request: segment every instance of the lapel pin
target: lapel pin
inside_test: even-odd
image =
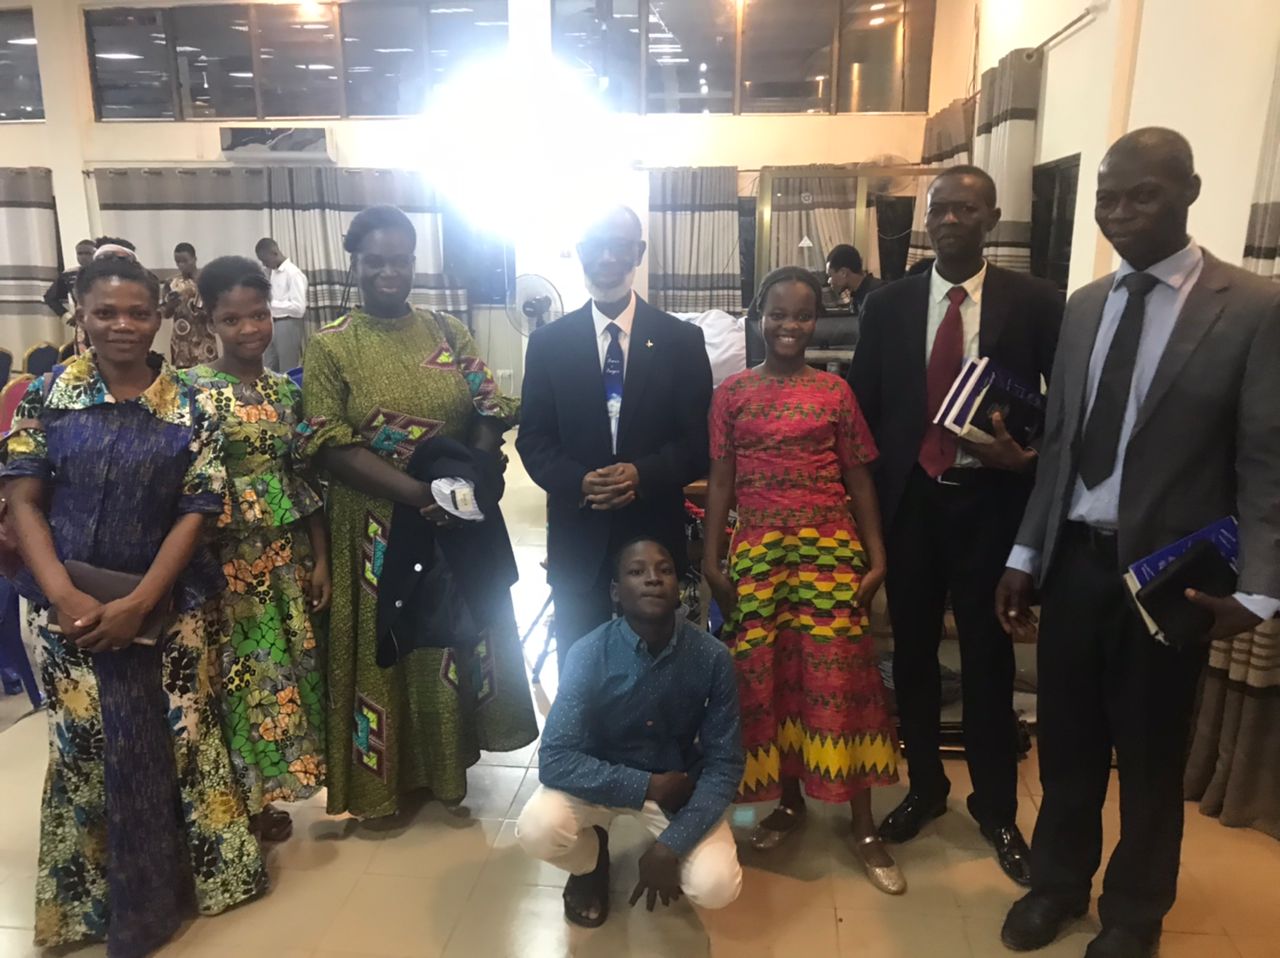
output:
[[[646,343],[646,347],[652,349],[655,343],[651,340],[647,340]]]

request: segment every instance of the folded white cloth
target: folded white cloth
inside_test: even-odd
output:
[[[457,478],[440,478],[432,482],[431,489],[436,502],[446,511],[458,518],[468,521],[480,522],[485,518],[476,501],[474,486],[471,482]]]

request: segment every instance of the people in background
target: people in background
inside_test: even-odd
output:
[[[94,240],[85,239],[78,242],[75,248],[77,268],[63,271],[42,297],[45,303],[56,316],[67,320],[68,325],[73,325],[75,279],[80,269],[86,268],[93,259],[96,248]]]
[[[577,248],[591,301],[531,336],[525,363],[522,422],[516,445],[529,474],[548,494],[548,575],[554,598],[557,651],[562,667],[571,644],[610,619],[613,613],[610,586],[613,556],[623,543],[642,534],[656,539],[673,555],[681,572],[687,567],[684,524],[684,486],[706,475],[706,414],[710,403],[712,375],[701,330],[650,306],[633,291],[634,276],[646,250],[640,220],[633,210],[618,206],[589,226]]]
[[[832,248],[827,259],[827,278],[829,287],[836,296],[838,304],[856,315],[860,313],[867,297],[870,293],[884,285],[883,281],[864,269],[862,255],[853,245],[839,244]]]
[[[1013,703],[1013,645],[993,613],[992,599],[1033,482],[1036,453],[998,430],[996,442],[984,445],[965,442],[932,421],[967,358],[983,356],[1034,391],[1052,367],[1063,308],[1053,284],[988,264],[983,253],[985,239],[1001,217],[994,184],[987,172],[972,166],[955,166],[938,176],[929,187],[926,225],[937,257],[931,272],[894,283],[869,298],[862,317],[861,338],[849,379],[882,455],[875,475],[889,558],[887,597],[894,638],[893,673],[901,731],[909,756],[910,791],[883,823],[880,832],[889,842],[909,842],[930,821],[947,812],[950,787],[939,753],[941,676],[938,655],[948,595],[959,639],[965,755],[974,788],[966,804],[1007,875],[1020,885],[1029,883],[1028,849],[1016,823],[1018,736]]]
[[[82,269],[75,292],[95,348],[30,386],[5,445],[4,491],[25,569],[15,581],[30,605],[49,704],[50,756],[42,807],[39,871],[36,880],[35,937],[38,946],[60,946],[105,937],[110,958],[137,958],[168,941],[192,909],[212,915],[264,892],[267,876],[237,788],[216,716],[207,604],[226,586],[216,561],[200,544],[211,519],[223,513],[226,478],[210,408],[150,347],[160,325],[157,279],[130,260],[110,257]],[[129,594],[106,602],[100,579],[113,573],[137,577]],[[162,622],[153,645],[136,640],[153,614]]]
[[[658,898],[666,905],[686,894],[694,905],[711,909],[725,907],[739,897],[742,875],[726,814],[743,773],[737,685],[730,653],[719,641],[677,616],[678,580],[674,559],[662,544],[648,538],[624,545],[618,554],[612,590],[623,614],[574,644],[567,659],[540,746],[539,787],[521,813],[517,827],[519,840],[528,853],[571,872],[563,896],[567,920],[590,928],[603,924],[609,913],[609,825],[619,815],[635,815],[656,840],[639,859],[639,878],[631,897],[632,905],[644,897],[651,912]]]
[[[867,609],[885,577],[885,554],[874,487],[867,466],[877,452],[848,385],[838,377],[806,366],[805,349],[814,332],[822,298],[819,280],[806,270],[788,266],[765,277],[758,297],[767,356],[763,365],[731,377],[716,392],[710,416],[711,471],[705,529],[704,573],[726,618],[724,636],[737,662],[747,763],[739,797],[745,801],[781,800],[777,808],[759,823],[752,840],[757,850],[770,851],[795,833],[806,817],[805,794],[819,801],[850,804],[854,854],[875,886],[890,895],[906,891],[903,876],[882,844],[872,816],[869,787],[896,782],[896,739],[867,624]],[[724,531],[736,501],[737,525],[727,551]],[[728,551],[728,572],[721,564]]]
[[[299,426],[299,454],[318,463],[330,476],[328,511],[335,572],[327,649],[328,810],[369,818],[395,814],[408,793],[425,789],[442,801],[459,801],[466,793],[466,769],[480,759],[480,750],[503,751],[524,747],[538,735],[517,636],[501,633],[469,650],[415,646],[390,669],[379,668],[376,660],[378,586],[395,503],[416,507],[441,524],[449,517],[435,501],[430,485],[404,472],[418,444],[438,434],[464,442],[480,454],[498,456],[504,431],[518,420],[519,401],[501,395],[467,328],[454,318],[408,305],[414,275],[416,234],[410,219],[395,207],[377,206],[358,213],[345,236],[363,305],[324,329],[308,346],[303,383],[304,422]]]
[[[1072,918],[1085,912],[1103,849],[1102,812],[1114,753],[1119,772],[1121,827],[1098,905],[1103,930],[1086,951],[1089,958],[1137,958],[1156,954],[1163,919],[1175,901],[1184,813],[1182,786],[1191,722],[1209,641],[1249,630],[1280,609],[1280,430],[1280,287],[1221,261],[1187,235],[1188,209],[1201,193],[1190,144],[1171,129],[1147,128],[1127,134],[1110,147],[1099,168],[1095,205],[1096,223],[1122,260],[1117,271],[1079,290],[1070,300],[1048,403],[1048,427],[1033,493],[997,597],[997,612],[1011,634],[1030,631],[1033,584],[1043,595],[1038,648],[1039,763],[1044,795],[1032,845],[1032,891],[1009,911],[1002,938],[1012,950],[1030,950],[1047,945]],[[1221,598],[1191,591],[1188,600],[1212,618],[1203,641],[1176,649],[1151,637],[1130,600],[1122,575],[1127,565],[1229,515],[1239,520],[1239,592]]]
[[[212,363],[218,359],[217,341],[211,329],[207,310],[202,303],[198,287],[199,272],[195,248],[189,243],[179,243],[174,250],[174,261],[179,271],[177,276],[167,281],[162,290],[161,309],[162,318],[174,320],[170,347],[171,361],[175,368],[184,369],[204,363]]]
[[[283,841],[291,832],[290,816],[271,803],[307,799],[323,786],[325,766],[325,700],[323,672],[311,616],[327,610],[331,592],[327,532],[320,498],[295,470],[290,444],[301,413],[301,391],[287,376],[264,369],[262,358],[272,336],[269,283],[254,260],[230,255],[214,260],[199,275],[199,297],[222,344],[222,358],[190,369],[183,377],[198,386],[217,420],[229,482],[230,509],[217,528],[214,547],[227,583],[217,632],[223,725],[236,778],[243,791],[254,832],[265,841]]]
[[[273,337],[264,360],[268,369],[286,373],[301,365],[305,333],[304,319],[308,303],[308,281],[305,273],[283,254],[275,240],[264,236],[255,246],[256,255],[269,274],[271,289],[270,307],[275,327]]]

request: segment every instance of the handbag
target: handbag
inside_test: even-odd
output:
[[[131,594],[142,580],[144,576],[105,569],[75,560],[69,560],[64,563],[68,576],[75,588],[102,604],[124,598]],[[163,634],[172,616],[172,595],[157,604],[145,617],[133,642],[140,645],[155,645]],[[60,632],[57,608],[51,608],[49,613],[50,631]]]

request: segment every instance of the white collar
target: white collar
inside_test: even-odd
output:
[[[935,263],[931,271],[930,296],[933,301],[940,302],[945,300],[949,291],[955,286],[959,285],[964,288],[969,298],[977,305],[981,306],[982,292],[988,265],[984,259],[981,269],[971,277],[959,284],[952,283],[940,276]]]
[[[1203,251],[1193,239],[1183,249],[1148,268],[1145,272],[1175,290],[1179,290],[1187,280],[1203,262]],[[1113,282],[1113,291],[1119,288],[1124,277],[1137,271],[1123,259]]]
[[[607,327],[610,323],[614,323],[620,327],[624,335],[629,336],[633,325],[637,304],[637,297],[633,289],[627,305],[617,318],[610,318],[600,311],[595,301],[591,300],[592,315],[598,339],[604,335]]]

